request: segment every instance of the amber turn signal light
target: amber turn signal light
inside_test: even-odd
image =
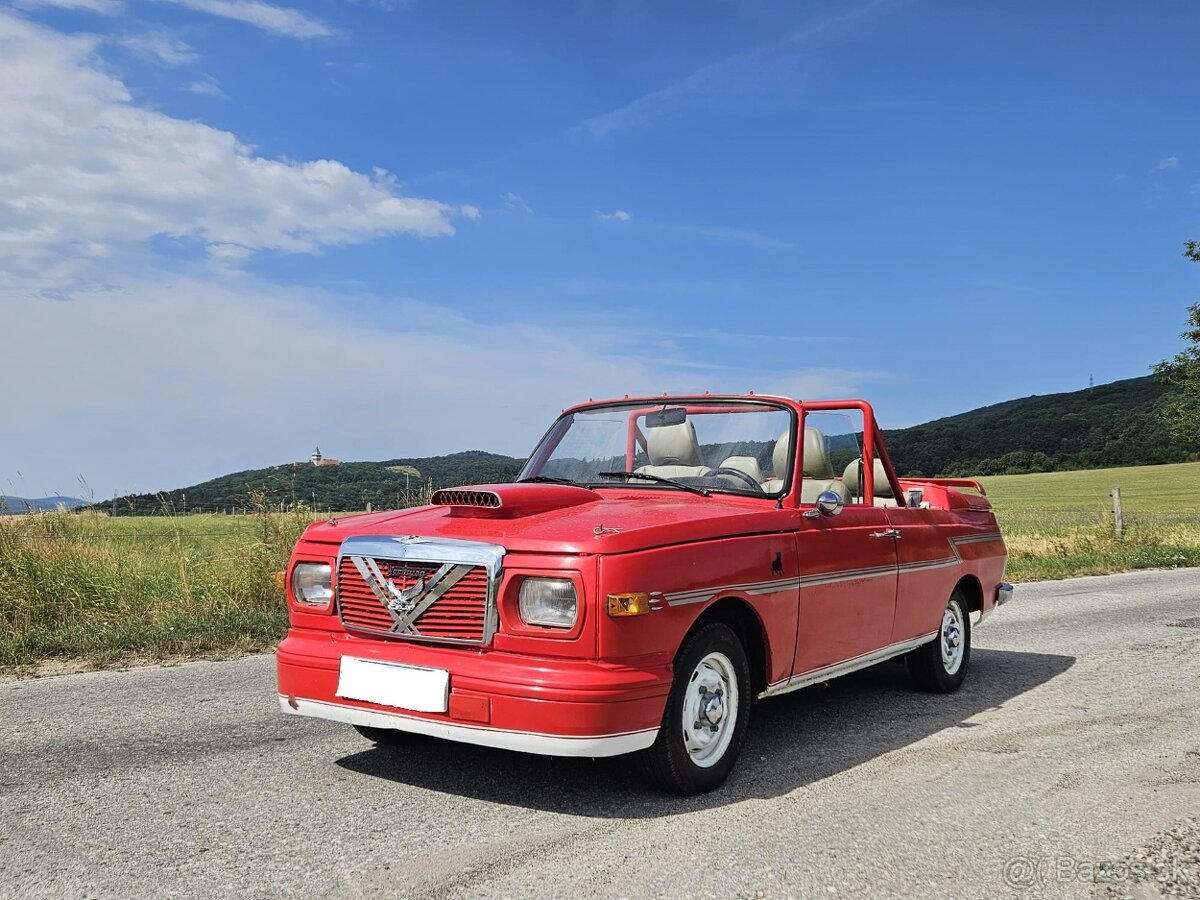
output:
[[[607,612],[610,617],[627,617],[643,615],[651,612],[650,599],[647,593],[638,592],[633,593],[607,594]]]
[[[284,590],[285,586],[286,573],[282,571],[275,572],[275,587],[280,590]]]

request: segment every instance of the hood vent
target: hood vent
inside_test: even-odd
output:
[[[499,494],[490,490],[466,489],[440,489],[433,493],[430,501],[432,505],[486,508],[497,509],[503,506],[502,500]]]
[[[431,505],[447,507],[452,516],[513,518],[549,512],[598,501],[601,497],[591,490],[576,486],[533,483],[502,484],[440,489],[432,493]]]

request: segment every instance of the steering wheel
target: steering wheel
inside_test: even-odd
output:
[[[757,491],[762,493],[762,487],[752,476],[738,469],[730,467],[720,467],[715,470],[714,475],[728,475],[735,476]]]

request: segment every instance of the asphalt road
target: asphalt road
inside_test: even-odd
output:
[[[962,691],[946,698],[913,691],[902,666],[887,664],[757,706],[739,768],[724,790],[689,800],[663,798],[640,785],[626,762],[548,759],[428,740],[402,752],[375,748],[345,726],[281,716],[276,707],[271,656],[0,684],[0,897],[469,896],[554,897],[1036,897],[1159,896],[1153,882],[1134,883],[1127,865],[1154,857],[1173,882],[1167,887],[1191,897],[1197,872],[1195,816],[1200,799],[1200,572],[1181,570],[1028,585],[977,631],[971,672]]]

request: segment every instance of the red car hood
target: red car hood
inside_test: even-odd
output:
[[[360,515],[314,524],[305,532],[304,540],[337,544],[352,535],[367,535],[443,537],[497,543],[512,551],[579,554],[618,553],[670,544],[781,530],[788,513],[779,511],[771,500],[719,494],[704,497],[669,488],[618,488],[595,490],[550,484],[507,484],[464,487],[435,492],[433,505],[394,512]]]

